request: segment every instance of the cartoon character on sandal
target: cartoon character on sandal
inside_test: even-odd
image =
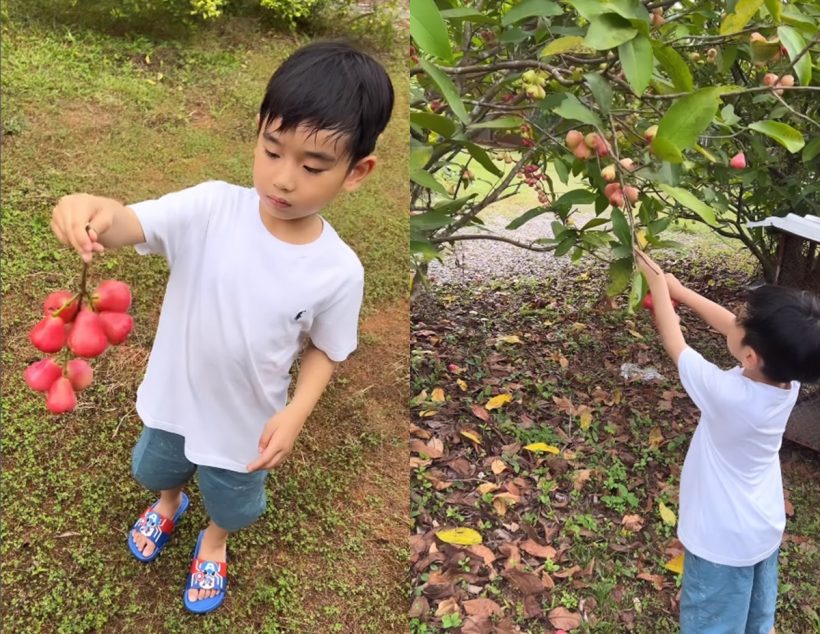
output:
[[[172,518],[165,517],[155,510],[159,500],[147,508],[137,520],[128,533],[128,541],[129,549],[136,559],[145,563],[153,561],[159,554],[167,542],[176,526],[188,508],[189,500],[185,493],[181,493],[181,501],[177,510]],[[134,532],[138,533],[153,543],[154,547],[150,554],[145,554],[135,540]]]
[[[205,531],[203,530],[199,535],[192,562],[185,591],[183,596],[185,608],[193,613],[206,613],[216,609],[224,602],[227,586],[227,562],[206,561],[199,558],[199,554]],[[196,598],[203,591],[216,591],[210,597]]]

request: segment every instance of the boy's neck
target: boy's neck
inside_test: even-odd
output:
[[[263,212],[260,207],[259,212],[264,226],[271,235],[284,242],[297,245],[310,243],[319,238],[322,233],[324,222],[318,213],[292,220],[283,220],[274,218]]]
[[[790,383],[782,383],[770,380],[760,371],[755,368],[743,368],[742,371],[743,376],[757,382],[783,389],[790,389],[791,385]]]

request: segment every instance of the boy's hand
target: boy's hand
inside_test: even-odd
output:
[[[73,194],[62,197],[53,209],[51,226],[54,233],[61,242],[76,249],[85,262],[90,262],[94,252],[101,252],[105,249],[99,241],[99,236],[109,229],[113,222],[113,214],[111,209],[102,204],[99,197],[86,194]]]
[[[659,279],[664,279],[664,274],[660,266],[656,263],[645,253],[638,249],[634,249],[634,254],[636,263],[639,269],[645,276],[650,286]]]
[[[298,436],[305,422],[305,417],[291,408],[285,407],[284,409],[270,418],[266,424],[259,442],[259,457],[247,466],[248,472],[257,471],[261,469],[272,469],[281,463],[291,452]]]

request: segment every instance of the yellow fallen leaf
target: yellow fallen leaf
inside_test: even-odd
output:
[[[506,465],[501,459],[495,459],[491,464],[491,471],[496,475],[501,473],[506,469]]]
[[[621,403],[622,399],[622,392],[620,388],[615,388],[612,393],[612,400],[613,404],[617,405]]]
[[[628,329],[629,334],[638,339],[642,340],[644,339],[643,335],[642,335],[636,331],[631,329]]]
[[[579,332],[587,328],[587,324],[579,322],[574,322],[571,327],[573,331],[578,332]]]
[[[670,509],[661,501],[659,501],[659,510],[662,521],[669,526],[674,527],[676,524],[677,519],[675,513]]]
[[[496,490],[500,487],[496,484],[491,482],[483,483],[477,487],[478,490],[482,495]]]
[[[465,527],[459,527],[452,529],[446,529],[436,532],[436,536],[442,541],[452,544],[463,545],[474,545],[482,543],[482,538],[480,534],[473,529]]]
[[[496,409],[511,401],[512,401],[512,395],[508,393],[503,393],[491,398],[487,403],[485,407],[488,410]]]
[[[412,398],[411,402],[411,406],[416,406],[423,402],[427,400],[428,393],[426,389],[424,389]]]
[[[649,449],[657,449],[660,445],[664,438],[659,427],[655,427],[650,430],[648,439],[649,441]]]
[[[456,383],[457,383],[458,387],[463,391],[465,391],[468,389],[468,385],[465,381],[461,379],[457,379]]]
[[[460,431],[460,434],[478,444],[481,444],[481,440],[478,435],[471,431]]]
[[[591,424],[592,420],[592,412],[588,409],[584,409],[580,415],[580,419],[579,424],[582,430],[584,431],[588,430]]]
[[[677,574],[683,574],[683,563],[684,555],[680,554],[665,564],[665,568]]]
[[[508,336],[502,336],[498,338],[498,342],[502,342],[510,344],[515,344],[522,343],[521,339],[516,335],[512,335]]]
[[[546,452],[558,455],[560,452],[560,448],[541,442],[538,443],[532,443],[523,447],[529,451],[540,452]]]
[[[440,403],[445,401],[445,397],[443,389],[438,387],[433,390],[431,396],[431,401]]]
[[[424,410],[419,412],[419,416],[422,417],[429,417],[433,416],[438,413],[438,410],[432,409],[427,409],[429,410]]]
[[[562,355],[561,355],[559,359],[559,364],[562,369],[567,369],[569,364],[569,362],[567,358]]]

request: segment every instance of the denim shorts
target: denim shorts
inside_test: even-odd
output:
[[[210,519],[226,531],[235,531],[254,523],[266,509],[265,479],[268,473],[265,469],[247,474],[214,467],[195,465],[184,456],[184,438],[177,434],[144,426],[143,431],[132,452],[132,473],[135,479],[147,488],[156,491],[175,488],[186,484],[196,472],[201,496]]]
[[[778,551],[757,564],[740,567],[729,566],[713,563],[699,557],[686,550],[684,557],[684,567],[680,609],[681,634],[768,634],[774,625],[778,583]]]

